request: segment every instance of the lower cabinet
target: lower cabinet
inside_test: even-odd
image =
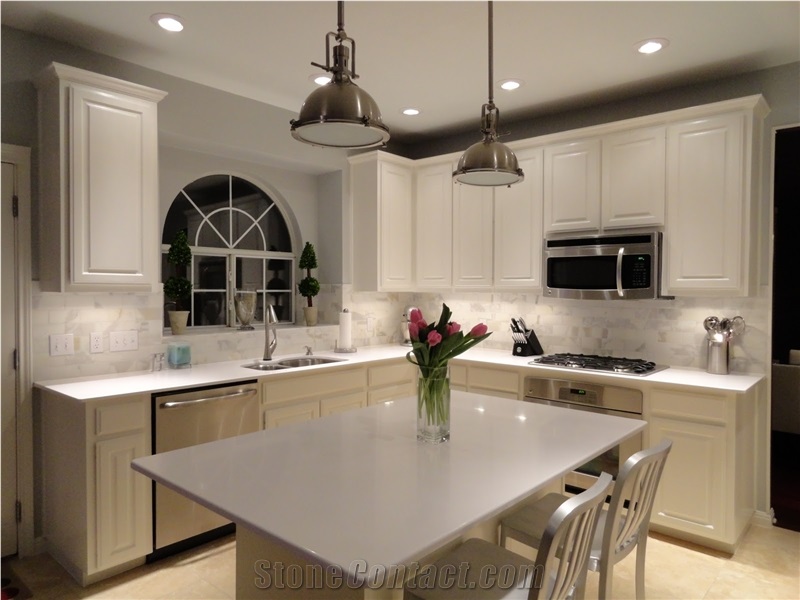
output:
[[[130,464],[134,458],[150,455],[150,394],[139,394],[85,402],[74,401],[46,391],[41,391],[43,481],[47,492],[44,496],[44,529],[49,551],[76,580],[86,585],[145,562],[144,557],[152,551],[152,509],[151,480],[132,470]]]
[[[654,505],[651,521],[653,529],[732,552],[755,511],[755,475],[756,419],[760,387],[747,394],[691,388],[678,389],[655,386],[650,390],[645,417],[648,422],[649,447],[666,438],[672,440],[673,446],[664,470]]]
[[[523,376],[520,369],[512,367],[508,368],[492,366],[488,367],[474,364],[450,364],[451,389],[507,398],[512,399],[521,399],[521,389]]]
[[[404,359],[367,367],[368,389],[368,403],[371,405],[417,394],[416,393],[417,367]]]
[[[309,401],[307,402],[298,402],[276,407],[272,407],[264,409],[264,416],[263,421],[265,430],[295,423],[308,421],[320,417],[320,410],[319,401]]]

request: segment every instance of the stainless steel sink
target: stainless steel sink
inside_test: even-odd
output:
[[[344,361],[341,359],[323,357],[308,356],[310,357],[304,357],[283,359],[278,361],[277,364],[289,368],[304,367]]]
[[[242,365],[245,369],[246,368],[263,371],[268,371],[285,370],[289,368],[289,366],[266,361],[259,361],[250,364]]]

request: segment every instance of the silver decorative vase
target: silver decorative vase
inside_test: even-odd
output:
[[[251,323],[255,313],[257,294],[255,291],[236,290],[234,297],[234,305],[237,318],[240,324],[238,330],[253,330],[254,328]]]

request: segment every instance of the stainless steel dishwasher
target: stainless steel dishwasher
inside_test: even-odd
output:
[[[258,431],[260,411],[257,384],[253,380],[240,384],[204,388],[187,391],[153,395],[153,454],[162,453],[252,432]],[[226,519],[160,484],[154,484],[154,558],[171,552],[163,548],[186,541],[185,545],[204,540],[200,537],[192,542],[186,540],[205,534],[207,538],[213,537],[213,531],[230,524]]]

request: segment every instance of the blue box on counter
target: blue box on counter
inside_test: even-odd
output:
[[[168,366],[174,369],[187,368],[191,368],[191,349],[189,344],[185,343],[172,343],[168,345],[167,352]]]

